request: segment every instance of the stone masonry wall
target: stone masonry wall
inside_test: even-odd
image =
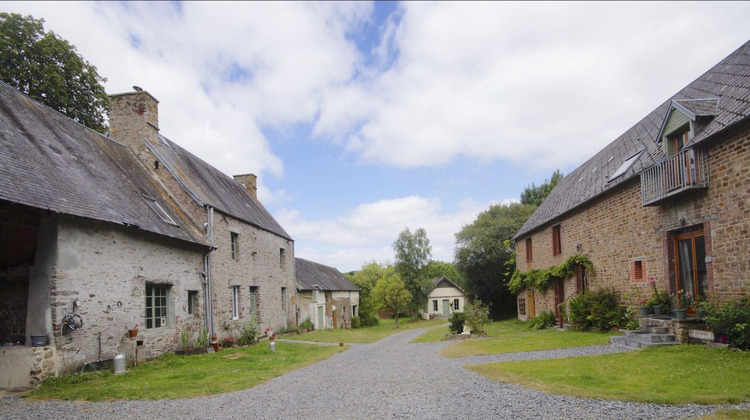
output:
[[[640,180],[635,178],[595,199],[562,218],[549,223],[531,234],[533,255],[531,264],[526,261],[526,236],[516,240],[517,266],[518,270],[543,269],[560,264],[572,255],[581,254],[588,256],[596,269],[595,278],[589,278],[589,288],[595,289],[612,287],[623,296],[630,291],[646,300],[653,295],[646,279],[653,277],[659,289],[674,291],[675,284],[673,271],[673,231],[692,226],[702,226],[706,236],[706,253],[714,261],[707,264],[710,298],[724,301],[747,294],[750,289],[750,160],[750,128],[746,127],[728,134],[728,138],[714,142],[709,150],[710,187],[706,190],[684,194],[661,206],[641,207]],[[545,293],[536,292],[534,313],[538,314],[544,310],[554,310],[554,293],[551,289]],[[552,227],[558,224],[561,228],[562,254],[553,257],[552,249]],[[643,272],[642,282],[631,278],[633,261],[641,261]],[[575,279],[567,279],[564,285],[566,298],[576,291]]]
[[[259,327],[259,332],[263,333],[267,327],[278,330],[295,324],[295,298],[296,292],[294,278],[294,242],[219,212],[214,213],[214,242],[217,249],[211,253],[212,275],[212,284],[214,299],[214,322],[219,339],[231,334],[225,327],[232,322],[232,287],[239,287],[239,316],[237,321],[241,323],[249,322],[252,318],[250,293],[251,287],[256,288],[258,295],[257,304]],[[231,233],[237,233],[237,249],[236,260],[231,259]],[[281,287],[286,287],[286,302],[282,310]],[[282,267],[280,256],[280,249],[284,249],[284,262]]]
[[[142,340],[148,359],[166,352],[174,351],[179,342],[179,335],[184,327],[197,331],[202,323],[202,283],[198,272],[202,269],[203,250],[194,245],[132,229],[70,217],[61,216],[58,231],[57,263],[54,269],[50,287],[53,329],[58,352],[62,358],[62,368],[69,370],[81,364],[98,358],[98,335],[101,334],[101,359],[109,359],[121,351],[120,344],[128,329],[139,323],[138,339]],[[145,329],[145,292],[147,283],[169,285],[167,328]],[[63,310],[72,311],[75,298],[82,304],[76,311],[83,318],[83,326],[80,330],[60,333]],[[187,314],[187,291],[198,291],[197,312],[193,317]]]

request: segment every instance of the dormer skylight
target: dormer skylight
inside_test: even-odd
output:
[[[152,198],[145,195],[141,194],[141,196],[148,205],[164,222],[174,226],[178,226],[177,224],[161,206]]]
[[[633,155],[626,159],[614,173],[609,177],[608,182],[610,182],[627,172],[633,165],[637,160],[637,159],[641,154],[643,150],[640,150]]]

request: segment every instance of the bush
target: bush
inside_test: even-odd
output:
[[[239,336],[236,341],[238,346],[245,346],[253,343],[257,341],[257,322],[254,316],[251,320],[241,325],[239,329]]]
[[[746,350],[750,349],[750,297],[744,297],[738,301],[722,305],[719,304],[715,305],[704,303],[700,304],[698,309],[705,313],[703,320],[710,329],[717,335],[723,335],[727,337],[727,344],[731,347]]]
[[[450,324],[449,327],[450,332],[455,334],[459,334],[463,331],[463,327],[466,321],[465,316],[463,312],[453,312],[453,313],[448,320]]]
[[[361,326],[366,327],[376,326],[379,325],[379,319],[376,314],[363,314],[361,311],[359,317],[360,318],[360,322]]]
[[[361,321],[359,316],[352,316],[351,321],[351,327],[354,328],[360,328],[361,326]]]
[[[479,333],[484,331],[484,326],[490,323],[489,316],[489,307],[485,305],[477,299],[466,304],[464,308],[465,322],[471,329],[471,333]]]
[[[554,312],[550,311],[545,311],[531,319],[525,329],[532,330],[540,330],[554,325],[556,320]]]
[[[569,317],[572,326],[577,329],[592,329],[607,330],[613,327],[624,324],[624,309],[619,306],[617,295],[613,290],[602,289],[594,292],[585,292],[571,299],[569,303]]]
[[[299,324],[299,327],[305,331],[313,331],[314,329],[314,325],[309,316],[303,322]]]

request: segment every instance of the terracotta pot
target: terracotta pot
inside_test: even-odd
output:
[[[138,329],[128,329],[128,333],[130,338],[135,338],[138,334]]]

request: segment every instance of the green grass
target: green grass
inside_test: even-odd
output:
[[[448,324],[444,322],[443,324],[430,328],[422,334],[415,338],[409,343],[419,343],[436,342],[445,340],[445,336],[449,333]]]
[[[513,362],[503,362],[470,366],[466,368],[496,381],[519,383],[528,387],[551,393],[582,397],[678,405],[693,403],[702,404],[735,404],[750,400],[750,353],[719,349],[713,349],[692,345],[682,345],[647,349],[628,353],[549,360]]]
[[[136,399],[190,398],[246,389],[288,372],[327,358],[344,349],[340,347],[310,345],[276,342],[277,353],[271,353],[268,341],[251,347],[225,349],[218,353],[186,356],[168,354],[132,369],[125,374],[115,375],[108,372],[100,374],[89,374],[51,378],[26,396],[32,399],[56,399],[97,401],[119,399],[131,400]]]
[[[603,344],[609,343],[609,337],[620,333],[609,332],[575,331],[571,330],[559,331],[555,329],[535,330],[529,331],[525,329],[527,323],[516,320],[496,321],[486,327],[488,339],[467,340],[451,345],[441,350],[440,354],[449,357],[463,357],[493,354],[533,351]]]
[[[731,420],[750,419],[750,409],[746,410],[741,410],[727,409],[725,410],[717,410],[716,414],[703,417],[699,418],[699,420]]]
[[[432,327],[446,322],[440,319],[411,321],[411,318],[406,317],[402,317],[399,322],[401,327],[395,328],[395,319],[381,319],[378,326],[353,329],[318,330],[297,335],[285,335],[281,337],[287,339],[320,342],[369,343],[374,342],[393,334],[404,331],[420,328]]]

